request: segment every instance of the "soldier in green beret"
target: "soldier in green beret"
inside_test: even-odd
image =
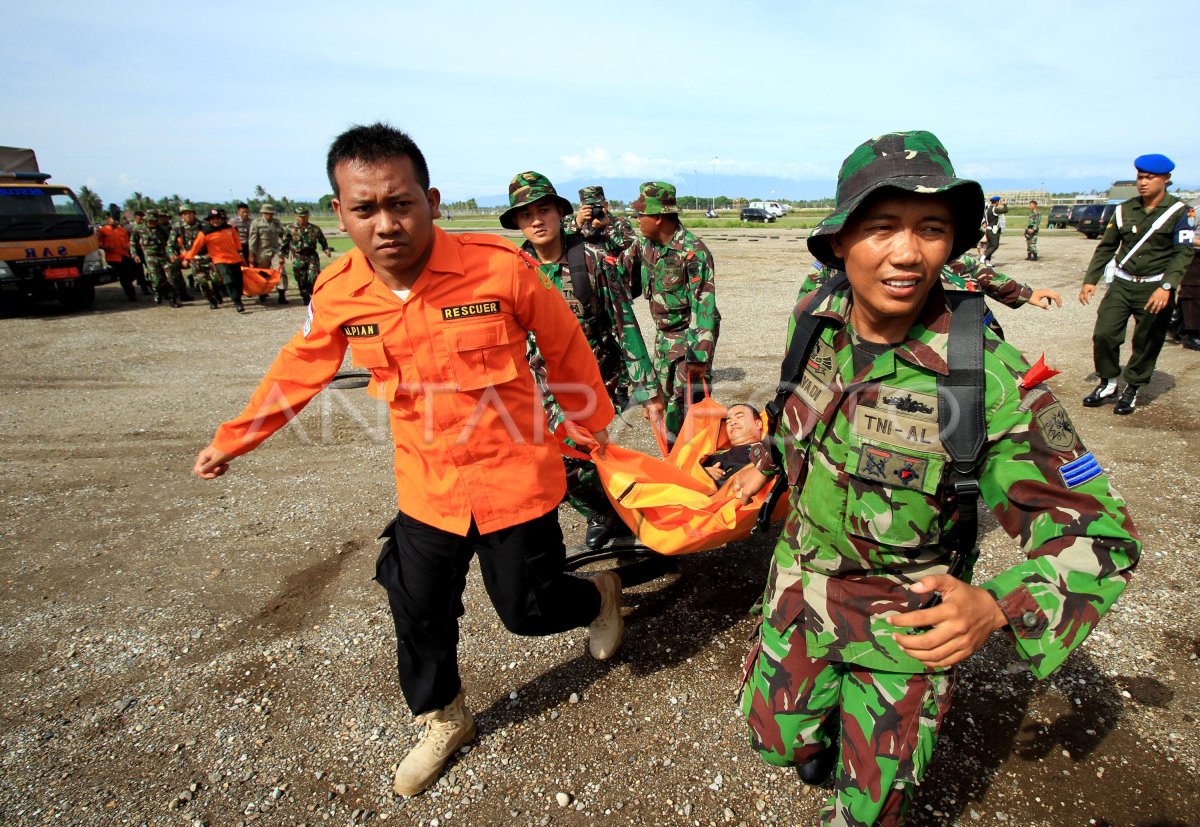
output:
[[[646,293],[657,330],[655,345],[655,368],[666,399],[665,421],[671,442],[679,432],[690,400],[686,398],[688,387],[692,386],[694,396],[702,392],[702,381],[711,384],[711,374],[721,317],[716,305],[715,268],[712,255],[704,243],[681,224],[675,187],[668,183],[651,181],[641,184],[638,197],[632,204],[643,239],[637,246],[637,255],[646,283]]]
[[[793,387],[783,386],[774,442],[777,461],[767,451],[729,482],[734,494],[748,501],[777,471],[792,488],[789,514],[773,555],[758,640],[748,660],[741,695],[754,749],[769,764],[795,767],[802,781],[820,784],[836,766],[834,790],[821,815],[824,825],[899,825],[929,763],[952,692],[955,666],[980,649],[994,631],[1004,629],[1033,674],[1044,679],[1061,665],[1124,591],[1142,549],[1126,508],[1037,369],[965,309],[961,293],[952,300],[941,284],[943,267],[978,241],[983,195],[977,182],[957,178],[943,145],[928,131],[877,136],[861,145],[842,163],[835,210],[810,235],[807,246],[819,261],[842,274],[798,303],[788,337],[820,320]],[[969,584],[978,549],[973,516],[980,496],[1009,536],[1019,539],[1027,558],[976,586]],[[967,383],[978,406],[964,410],[948,383]],[[975,462],[951,459],[965,435]],[[972,369],[954,369],[965,353]]]

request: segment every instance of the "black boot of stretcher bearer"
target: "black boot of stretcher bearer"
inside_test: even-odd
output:
[[[590,550],[599,550],[612,540],[634,536],[631,531],[611,508],[606,513],[593,512],[588,516],[585,544]]]

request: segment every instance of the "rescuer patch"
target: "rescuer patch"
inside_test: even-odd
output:
[[[373,323],[364,324],[342,325],[341,330],[345,336],[357,338],[379,336],[379,324]]]
[[[462,305],[442,308],[443,320],[449,320],[499,314],[501,310],[499,301],[485,301]]]

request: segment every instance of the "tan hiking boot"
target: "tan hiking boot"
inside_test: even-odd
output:
[[[427,727],[424,735],[414,748],[407,754],[396,770],[394,778],[394,791],[400,796],[415,796],[434,782],[448,761],[459,748],[473,739],[476,732],[475,720],[464,704],[464,695],[461,690],[454,700],[444,708],[425,713],[417,718]]]
[[[616,652],[623,638],[623,617],[621,611],[621,581],[616,573],[609,571],[588,575],[600,591],[601,601],[600,610],[596,618],[589,626],[589,647],[591,655],[598,660],[607,660]]]

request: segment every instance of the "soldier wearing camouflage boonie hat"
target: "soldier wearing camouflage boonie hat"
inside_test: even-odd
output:
[[[573,213],[573,205],[566,199],[558,195],[554,187],[547,177],[535,171],[528,171],[517,174],[511,181],[509,187],[509,209],[500,215],[500,223],[503,228],[514,230],[518,228],[514,218],[517,211],[535,202],[548,197],[552,198],[562,211],[564,216]]]
[[[738,498],[752,497],[772,472],[798,486],[790,493],[788,515],[772,556],[757,641],[746,663],[740,700],[754,750],[770,765],[795,767],[801,780],[815,785],[837,771],[820,823],[842,827],[901,824],[931,758],[953,692],[953,669],[1001,629],[1035,677],[1046,678],[1078,647],[1123,592],[1142,550],[1127,509],[1037,369],[957,302],[952,304],[938,281],[949,256],[962,251],[977,234],[982,195],[977,185],[955,178],[944,149],[930,133],[894,133],[862,144],[842,167],[837,211],[820,226],[813,252],[830,259],[835,245],[847,270],[824,289],[805,291],[793,312],[792,332],[821,319],[771,435],[783,467],[749,466],[727,483]],[[1027,560],[991,569],[985,582],[970,586],[978,551],[976,531],[959,536],[965,492],[974,488],[1008,534],[1020,541]],[[963,474],[947,448],[956,427],[973,428],[981,446]],[[961,411],[945,384],[963,379],[981,398]],[[849,219],[860,208],[886,231]],[[975,364],[965,372],[957,356],[965,350]]]
[[[295,215],[298,217],[307,217],[310,215],[309,211],[306,207],[300,206],[295,208]]]
[[[676,188],[671,184],[660,181],[651,181],[640,184],[638,198],[630,205],[632,210],[639,215],[680,214],[676,198]]]
[[[923,194],[945,193],[951,199],[955,228],[955,235],[950,254],[951,261],[978,243],[983,209],[983,190],[977,182],[956,177],[949,155],[937,137],[925,130],[884,134],[862,143],[844,161],[839,172],[835,210],[812,230],[807,241],[810,252],[822,263],[840,269],[844,264],[833,252],[829,239],[846,225],[852,213],[873,194],[885,187]]]

